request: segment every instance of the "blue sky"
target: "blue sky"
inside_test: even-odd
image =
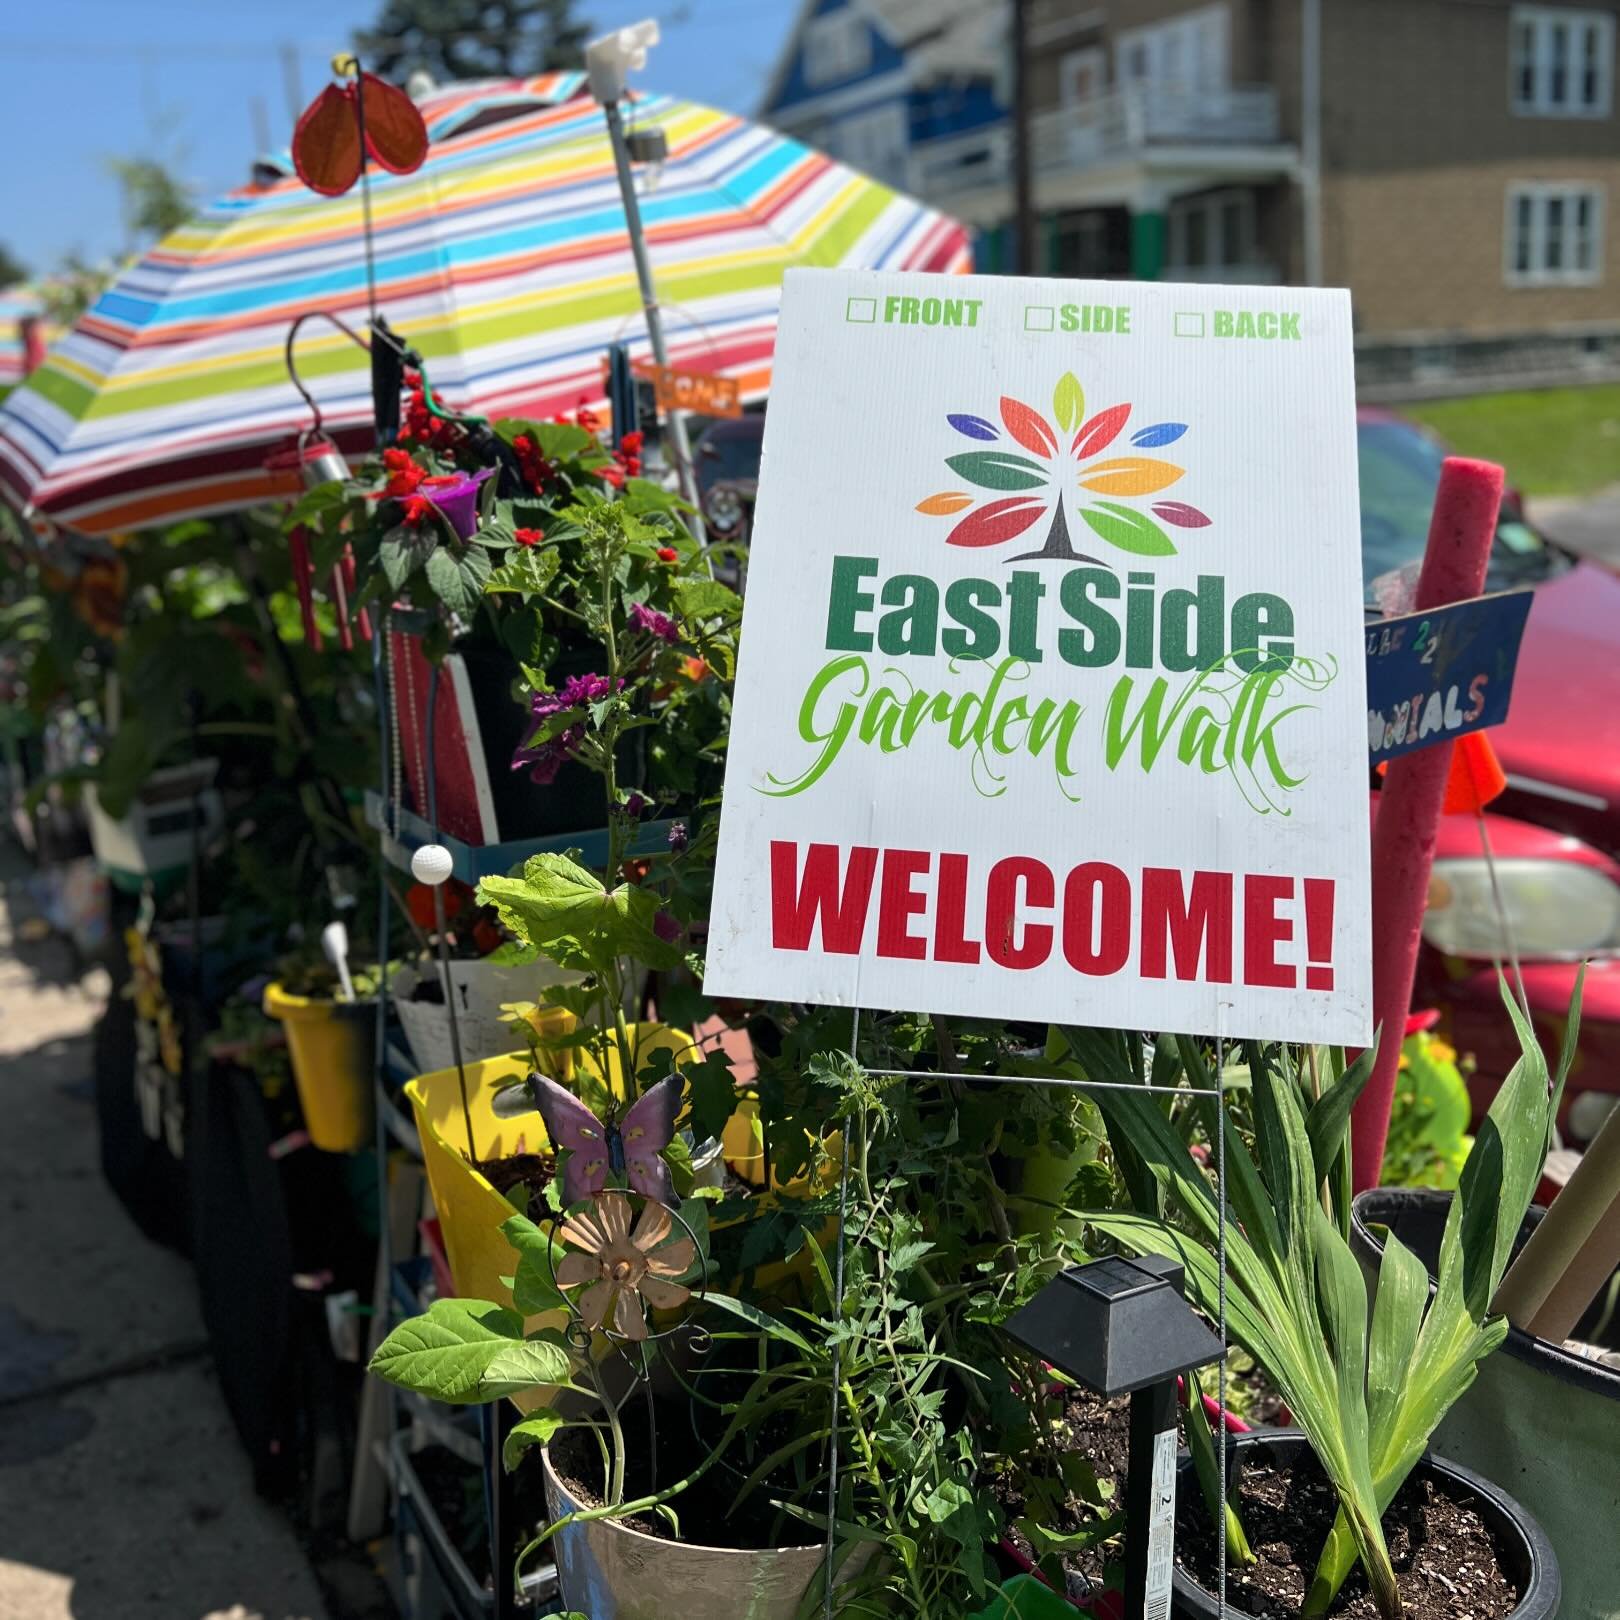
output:
[[[0,238],[32,271],[48,270],[70,251],[95,260],[125,247],[118,192],[105,164],[111,156],[156,156],[210,197],[245,181],[262,126],[278,146],[291,134],[285,53],[292,53],[305,102],[328,76],[329,57],[380,10],[380,0],[279,0],[251,5],[204,0],[52,0],[27,6],[19,1],[7,21],[5,89],[0,96],[0,149],[8,155]],[[797,0],[584,0],[580,12],[600,31],[654,15],[665,33],[642,78],[649,87],[686,95],[738,113],[751,113],[797,8]]]

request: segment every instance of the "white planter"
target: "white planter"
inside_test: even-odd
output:
[[[462,1060],[469,1063],[523,1048],[522,1034],[514,1033],[500,1007],[507,1002],[543,1002],[547,986],[579,982],[584,975],[567,972],[544,960],[522,965],[496,965],[487,960],[452,961],[448,965],[455,996]],[[445,1002],[410,1001],[413,990],[431,975],[443,982],[439,963],[406,966],[394,975],[390,988],[396,1012],[420,1071],[426,1074],[455,1066],[456,1059],[451,1037],[449,1011]]]
[[[191,861],[195,848],[205,847],[223,824],[223,803],[213,783],[219,765],[216,759],[202,759],[186,765],[156,770],[141,788],[124,819],[114,819],[102,809],[93,785],[87,786],[84,796],[92,845],[98,861],[108,870],[141,878],[184,867]]]

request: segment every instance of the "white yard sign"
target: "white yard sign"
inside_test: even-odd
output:
[[[708,953],[707,990],[719,994],[1120,1027],[1365,1044],[1370,1038],[1368,797],[1361,580],[1350,308],[1343,292],[793,271],[784,294],[752,552]]]

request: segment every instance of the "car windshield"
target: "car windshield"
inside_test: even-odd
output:
[[[1376,607],[1371,584],[1382,575],[1422,561],[1434,497],[1445,452],[1423,434],[1398,421],[1362,421],[1358,426],[1363,577],[1366,605]],[[1537,582],[1564,568],[1566,560],[1519,516],[1504,512],[1498,526],[1487,575],[1486,590],[1499,590]]]

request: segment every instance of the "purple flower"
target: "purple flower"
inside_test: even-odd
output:
[[[641,793],[633,791],[627,798],[623,807],[623,811],[626,816],[632,818],[639,817],[648,806],[648,801]]]
[[[654,932],[663,942],[672,944],[679,940],[683,932],[682,926],[672,914],[664,910],[659,910],[652,918],[652,927]]]
[[[670,826],[667,837],[668,845],[671,851],[678,854],[685,851],[689,843],[689,828],[685,822],[677,821]]]
[[[629,613],[629,621],[632,628],[644,631],[667,643],[675,643],[678,638],[678,630],[674,620],[668,616],[637,603],[632,606]]]
[[[551,785],[564,763],[573,757],[585,734],[584,723],[576,722],[555,735],[537,743],[521,744],[512,755],[511,770],[531,766],[530,779],[540,785]],[[533,694],[530,704],[532,718],[538,723],[565,712],[586,706],[610,695],[615,686],[605,675],[568,676],[559,692]],[[621,679],[615,685],[620,689],[624,683]]]
[[[479,495],[482,484],[494,474],[494,468],[485,468],[471,475],[461,472],[424,479],[418,487],[418,493],[427,499],[450,524],[459,539],[468,540],[477,528]]]

